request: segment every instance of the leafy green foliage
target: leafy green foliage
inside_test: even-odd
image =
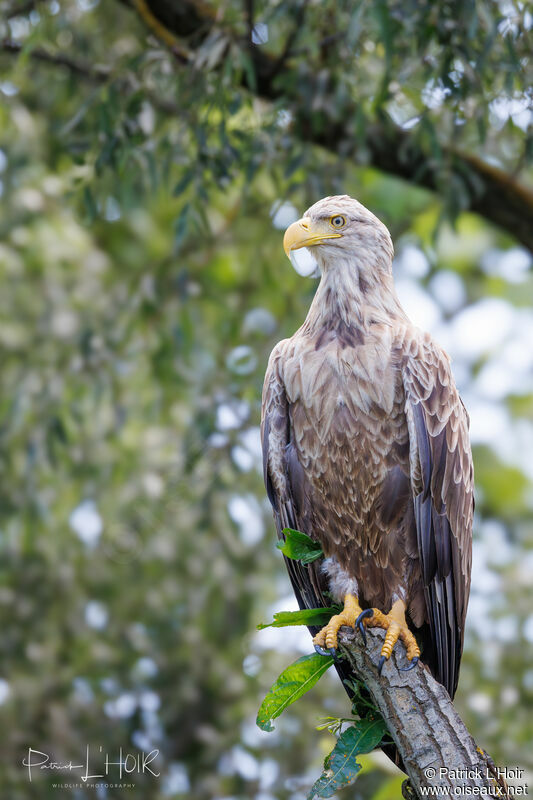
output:
[[[282,541],[277,542],[277,546],[286,557],[306,563],[310,563],[322,557],[323,553],[321,545],[306,534],[290,528],[284,528],[283,533],[286,538]]]
[[[315,653],[301,657],[282,672],[265,697],[258,712],[256,723],[263,731],[273,731],[272,720],[278,717],[284,710],[312,688],[320,678],[333,664],[333,658],[321,656]]]
[[[360,719],[331,717],[325,719],[317,726],[317,730],[326,730],[339,734],[336,746],[326,759],[322,776],[316,781],[308,797],[330,797],[340,788],[352,784],[361,768],[356,756],[371,751],[380,743],[387,732],[386,725],[363,684],[355,679],[347,680],[354,695],[352,711]],[[256,723],[262,730],[273,731],[272,721],[310,689],[333,663],[333,658],[312,654],[299,659],[282,672],[266,696],[258,712]],[[319,624],[319,613],[325,609],[313,609],[295,612],[278,612],[271,627],[301,624]],[[326,621],[336,609],[327,609]],[[349,727],[342,733],[342,726],[349,722]],[[270,626],[260,625],[260,629]]]
[[[362,767],[356,758],[361,754],[368,753],[377,747],[381,741],[386,731],[386,727],[383,719],[371,720],[359,720],[342,732],[333,750],[325,759],[324,772],[314,784],[308,795],[308,800],[313,800],[314,797],[325,798],[331,797],[340,789],[353,783]]]
[[[283,611],[275,613],[273,622],[266,624],[259,624],[256,629],[261,630],[270,627],[281,627],[305,625],[308,626],[324,626],[334,614],[339,612],[336,607],[325,607],[327,608],[305,609],[301,609],[297,611]]]
[[[343,727],[346,723],[352,724],[354,720],[353,716],[349,718],[343,717],[323,717],[315,727],[318,731],[327,730],[333,734],[340,735]]]

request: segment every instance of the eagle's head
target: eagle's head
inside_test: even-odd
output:
[[[391,236],[385,225],[373,214],[358,201],[346,195],[325,197],[309,208],[301,219],[289,226],[285,233],[283,243],[286,254],[298,271],[302,272],[295,262],[294,251],[308,247],[322,273],[342,262],[357,261],[359,270],[367,264],[369,269],[379,265],[390,273],[393,251]],[[321,274],[310,270],[306,274]]]

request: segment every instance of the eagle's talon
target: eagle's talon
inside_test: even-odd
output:
[[[410,663],[407,667],[401,667],[400,666],[399,671],[409,671],[413,669],[417,664],[419,662],[419,658],[416,656],[414,657],[413,657]]]
[[[322,650],[324,655],[330,655],[335,657],[338,643],[338,633],[341,627],[345,626],[354,628],[358,616],[362,613],[356,595],[347,594],[344,599],[344,608],[340,613],[333,616],[326,625],[317,633],[313,639],[314,648],[320,647],[319,654]]]
[[[364,626],[362,622],[360,622],[358,626],[362,637],[363,642],[366,647],[367,644],[367,639],[366,632]]]
[[[407,655],[410,665],[405,668],[398,668],[402,671],[407,671],[413,668],[419,660],[420,652],[415,636],[409,628],[405,618],[405,605],[403,601],[398,599],[394,603],[389,613],[385,614],[378,609],[369,608],[361,613],[356,623],[361,628],[364,619],[367,627],[380,627],[386,631],[385,640],[381,649],[381,655],[378,665],[378,674],[382,674],[383,665],[390,657],[397,640],[401,639],[405,646]]]
[[[355,626],[358,627],[365,645],[367,644],[367,640],[365,627],[363,621],[365,618],[369,618],[373,616],[373,609],[369,608],[361,612],[356,621]]]
[[[326,657],[330,655],[327,651],[318,644],[314,644],[314,648],[317,653],[322,656]]]

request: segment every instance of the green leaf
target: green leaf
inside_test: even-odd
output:
[[[277,542],[277,546],[286,557],[306,563],[310,563],[323,556],[323,551],[321,545],[306,534],[290,528],[284,528],[283,533],[286,540]]]
[[[359,720],[341,734],[334,748],[326,760],[324,772],[313,786],[308,796],[308,800],[312,800],[316,796],[320,798],[328,798],[332,796],[340,789],[354,782],[362,767],[357,761],[357,755],[372,751],[380,742],[387,729],[383,719],[373,721]]]
[[[83,190],[83,199],[88,219],[90,225],[98,216],[98,208],[92,192],[89,186],[86,185]]]
[[[187,170],[176,184],[173,190],[173,196],[177,197],[184,193],[184,192],[188,187],[193,179],[195,174],[193,170]]]
[[[190,213],[190,204],[186,202],[179,215],[175,227],[175,237],[174,241],[176,250],[178,252],[186,236]]]
[[[257,716],[256,723],[261,730],[269,731],[274,730],[271,721],[280,715],[285,709],[313,687],[319,679],[333,663],[333,658],[322,656],[314,653],[300,658],[283,671],[271,688],[262,703]]]
[[[319,626],[327,624],[333,614],[337,613],[337,609],[333,607],[326,607],[322,608],[307,609],[295,611],[283,611],[275,613],[273,622],[266,624],[260,623],[256,629],[261,630],[270,627],[281,627],[302,625],[306,625],[310,626],[315,625]]]
[[[257,89],[257,81],[256,77],[255,66],[248,52],[241,51],[241,62],[244,72],[246,78],[246,82],[250,90],[255,93]]]

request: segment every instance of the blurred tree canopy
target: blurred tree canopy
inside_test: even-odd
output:
[[[311,649],[306,634],[254,630],[290,600],[261,478],[258,428],[263,371],[273,343],[295,331],[305,315],[315,285],[291,272],[281,247],[282,228],[326,193],[352,193],[386,222],[395,238],[397,286],[408,313],[448,349],[471,420],[478,492],[473,583],[466,648],[456,705],[475,735],[499,763],[532,770],[533,630],[531,575],[533,568],[533,276],[531,9],[519,2],[394,2],[269,2],[137,0],[0,0],[0,351],[0,620],[0,699],[4,730],[0,770],[1,795],[11,798],[55,797],[65,773],[28,775],[21,762],[30,746],[65,762],[83,760],[86,746],[109,753],[157,749],[159,778],[136,773],[134,789],[63,789],[73,797],[303,798],[332,744],[331,735],[312,730],[318,717],[347,712],[343,690],[330,676],[268,735],[253,726],[258,699],[290,657]],[[401,779],[377,756],[367,756],[363,774],[349,796],[397,798]]]

